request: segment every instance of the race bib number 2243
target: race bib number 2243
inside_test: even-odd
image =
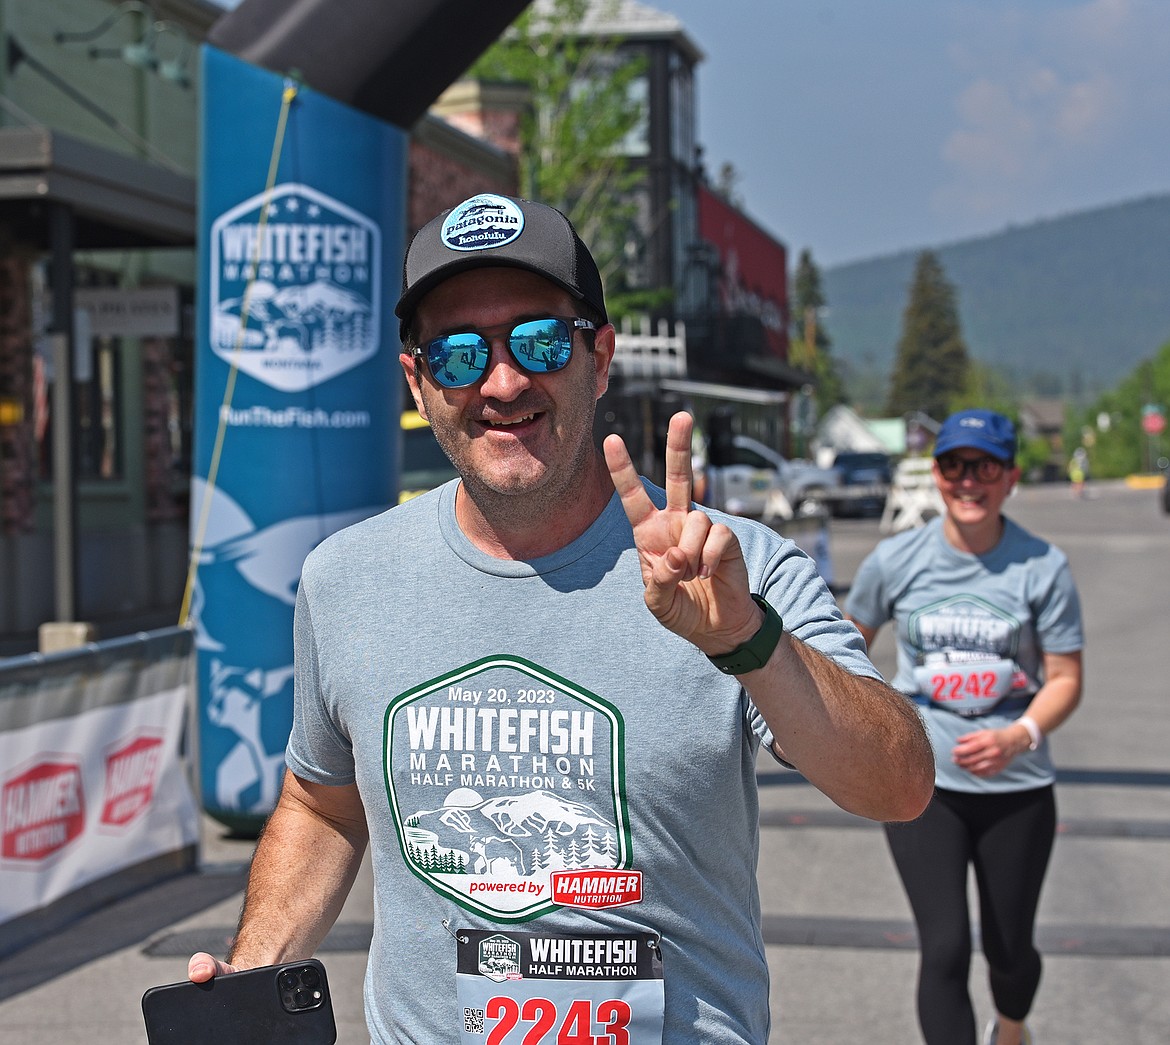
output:
[[[457,991],[462,1022],[460,1042],[466,1045],[638,1045],[661,1043],[664,1011],[663,971],[660,952],[653,937],[644,934],[572,936],[460,929],[456,934],[458,945]]]

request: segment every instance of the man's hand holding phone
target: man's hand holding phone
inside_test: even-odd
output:
[[[226,975],[240,971],[236,967],[225,962],[220,961],[208,953],[199,951],[190,958],[188,966],[188,978],[191,982],[200,983],[206,982],[216,976]]]
[[[336,1030],[325,967],[314,958],[239,971],[201,951],[190,959],[188,981],[152,987],[141,998],[149,1045],[255,1045],[262,1042],[279,1042],[283,1045],[334,1045]]]

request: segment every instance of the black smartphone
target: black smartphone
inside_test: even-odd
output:
[[[142,1005],[149,1045],[266,1045],[271,1042],[283,1045],[335,1045],[336,1029],[325,969],[315,958],[302,961],[262,967],[217,977],[204,983],[183,982],[153,987],[143,994]]]

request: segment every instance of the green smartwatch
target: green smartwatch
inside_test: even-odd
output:
[[[737,675],[752,671],[764,666],[771,656],[783,633],[783,620],[773,607],[760,595],[753,593],[750,598],[764,611],[765,617],[759,630],[749,639],[727,654],[707,657],[717,669],[726,674]]]

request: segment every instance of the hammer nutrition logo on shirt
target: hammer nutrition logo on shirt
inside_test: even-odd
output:
[[[506,198],[492,194],[483,194],[471,198],[454,208],[444,221],[441,232],[441,240],[450,249],[458,251],[472,251],[506,245],[516,239],[523,230],[524,222],[523,214],[515,203]]]
[[[632,905],[642,900],[642,877],[640,871],[621,871],[601,869],[553,872],[551,876],[552,897],[556,904],[593,909]]]
[[[45,760],[5,781],[0,797],[0,817],[2,821],[0,852],[5,859],[29,861],[43,860],[63,848],[82,834],[85,820],[85,804],[80,766],[78,762]]]
[[[433,889],[471,911],[502,921],[526,921],[566,903],[553,895],[552,876],[559,872],[629,869],[632,856],[624,784],[624,724],[614,705],[521,658],[501,656],[480,660],[410,691],[391,701],[384,719],[384,771],[388,797],[406,866]],[[620,891],[630,903],[628,881]]]
[[[163,753],[162,738],[144,736],[131,741],[107,757],[102,811],[100,823],[120,828],[138,817],[151,804]]]
[[[209,333],[212,350],[225,361],[280,392],[297,392],[313,387],[355,367],[375,355],[379,347],[379,324],[373,304],[380,301],[380,229],[371,219],[309,186],[290,183],[241,203],[212,222],[210,238],[210,302]],[[261,221],[267,199],[267,219]]]

